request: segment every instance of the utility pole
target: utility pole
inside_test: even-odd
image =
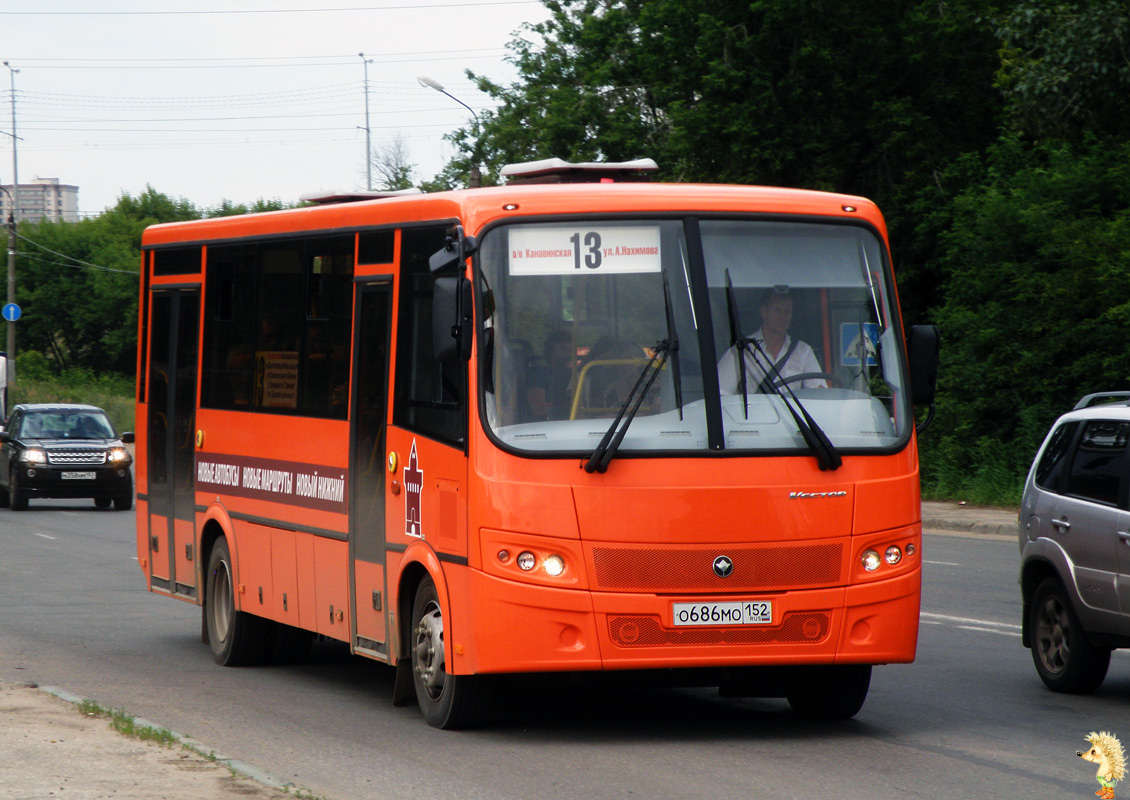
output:
[[[366,143],[365,159],[367,180],[366,189],[372,192],[372,161],[371,138],[370,116],[369,107],[369,92],[368,65],[373,61],[370,59],[366,59],[364,53],[360,52],[358,55],[362,59],[364,66],[365,121]]]
[[[16,119],[16,99],[14,83],[14,76],[19,70],[14,69],[7,60],[2,63],[10,71],[13,173],[13,182],[11,196],[11,205],[8,223],[7,304],[16,304],[16,285],[15,268],[19,196]],[[9,393],[13,390],[16,378],[15,365],[16,351],[16,321],[9,321],[7,329],[7,380]]]

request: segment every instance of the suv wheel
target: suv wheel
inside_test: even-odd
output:
[[[1032,642],[1032,655],[1037,672],[1045,684],[1054,691],[1073,693],[1086,693],[1094,690],[1103,682],[1109,665],[1111,650],[1095,647],[1089,642],[1064,590],[1058,580],[1049,577],[1039,584],[1033,597],[1029,619]]]
[[[12,511],[22,511],[28,509],[28,501],[26,493],[19,487],[19,482],[17,477],[14,473],[10,475],[9,496],[9,506]]]

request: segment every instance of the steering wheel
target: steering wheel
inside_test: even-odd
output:
[[[835,375],[827,372],[806,372],[789,376],[780,380],[774,381],[774,386],[779,387],[796,382],[808,380],[824,380],[831,388],[843,388],[841,380]]]

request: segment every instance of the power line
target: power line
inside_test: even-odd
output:
[[[32,11],[0,12],[0,16],[176,16],[202,15],[264,15],[318,13],[370,12],[425,9],[449,9],[494,6],[531,5],[540,4],[540,0],[477,0],[476,2],[458,3],[430,3],[361,7],[309,8],[295,9],[249,9],[142,11]]]
[[[137,275],[137,271],[124,270],[107,267],[78,259],[53,250],[22,235],[17,233],[18,239],[55,256],[66,259],[75,264],[69,264],[50,261],[35,253],[21,251],[16,254],[31,259],[71,268],[87,268],[102,271]]]
[[[222,65],[227,63],[297,61],[341,59],[336,65],[351,63],[352,56],[340,54],[328,54],[309,56],[285,55],[280,56],[208,57],[182,58],[163,57],[159,58],[101,57],[94,58],[86,57],[78,58],[62,57],[40,58],[22,58],[21,62],[41,68],[43,64],[61,63],[85,65],[108,62],[115,63],[138,64],[140,69],[147,65],[162,63],[201,63]],[[372,55],[378,59],[394,59],[411,56],[442,55],[446,58],[451,56],[451,49],[439,50],[388,52]],[[458,53],[464,56],[475,53],[499,54],[506,48],[492,47],[485,48],[460,49]]]

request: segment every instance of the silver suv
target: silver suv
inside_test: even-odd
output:
[[[1130,392],[1090,394],[1054,424],[1036,456],[1025,483],[1019,517],[1020,577],[1023,599],[1023,644],[1031,649],[1036,670],[1048,688],[1063,692],[1089,692],[1097,688],[1105,677],[1113,648],[1130,647],[1130,401]]]

